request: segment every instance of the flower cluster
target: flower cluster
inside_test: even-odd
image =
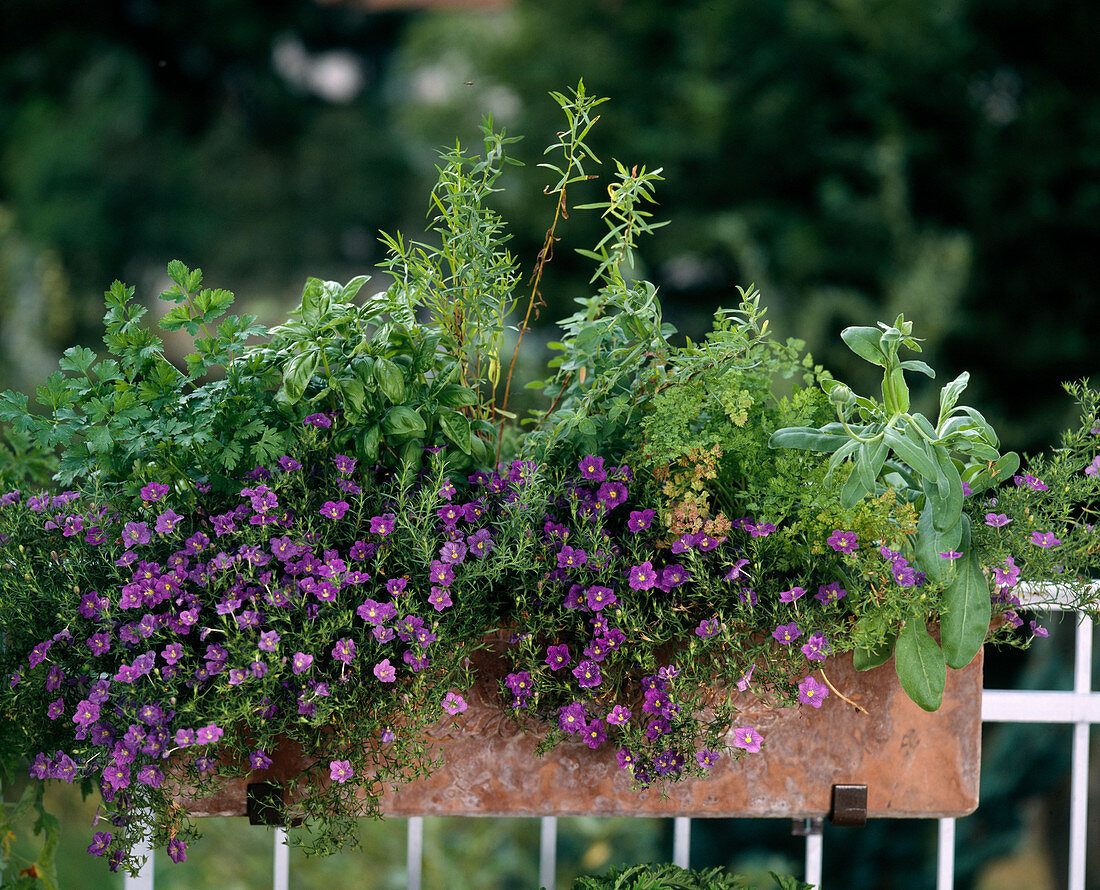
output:
[[[356,470],[356,460],[341,454],[326,458],[324,448],[249,473],[234,504],[201,495],[187,511],[162,484],[149,483],[136,503],[116,505],[70,492],[56,497],[5,495],[0,518],[11,532],[0,557],[8,568],[69,594],[52,600],[59,612],[44,624],[50,635],[28,640],[25,657],[6,678],[12,712],[28,715],[24,749],[44,742],[30,727],[47,725],[49,745],[32,756],[35,779],[89,780],[97,786],[117,830],[98,833],[90,849],[119,866],[133,841],[124,815],[138,805],[162,814],[158,833],[178,843],[169,850],[182,857],[191,830],[172,816],[171,795],[186,785],[205,793],[227,777],[271,765],[269,752],[290,739],[331,776],[331,783],[303,782],[297,806],[361,782],[368,801],[379,793],[378,776],[392,784],[422,772],[429,762],[414,728],[464,711],[465,658],[501,612],[494,591],[510,569],[527,504],[523,489],[534,468],[518,464],[505,476],[480,474],[458,487],[442,471],[442,460],[405,483]],[[319,414],[306,422],[327,431],[333,419]]]

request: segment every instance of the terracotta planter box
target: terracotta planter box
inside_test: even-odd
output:
[[[764,749],[735,763],[722,759],[707,778],[687,780],[668,787],[664,797],[659,789],[632,792],[628,775],[617,767],[612,749],[592,751],[580,743],[536,758],[537,736],[524,733],[490,701],[491,691],[480,687],[467,696],[470,706],[457,723],[429,727],[426,734],[440,743],[446,763],[438,772],[383,797],[383,812],[393,816],[536,816],[559,815],[739,817],[824,817],[832,811],[832,787],[841,783],[867,786],[867,817],[937,817],[966,815],[977,808],[981,727],[982,653],[965,670],[949,671],[942,708],[930,714],[909,701],[897,682],[892,661],[870,672],[855,672],[850,656],[825,662],[830,682],[869,713],[863,713],[831,694],[819,710],[770,710],[747,698],[740,723],[756,727],[766,740]],[[193,816],[247,815],[246,788],[252,782],[278,782],[300,771],[302,761],[291,752],[281,752],[273,766],[236,781],[212,798],[186,802]]]

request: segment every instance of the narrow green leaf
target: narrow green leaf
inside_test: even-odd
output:
[[[877,442],[861,445],[856,462],[856,468],[860,476],[862,486],[868,494],[874,494],[876,489],[876,483],[889,449],[884,440],[881,439]]]
[[[882,333],[877,328],[869,327],[853,327],[843,329],[841,336],[847,346],[856,354],[867,361],[881,367],[885,367],[886,357],[880,346]]]
[[[940,428],[954,407],[969,382],[969,373],[965,371],[958,375],[954,380],[942,387],[940,394],[937,428]]]
[[[964,555],[956,561],[953,576],[944,588],[941,609],[941,641],[946,662],[952,668],[963,668],[971,662],[983,644],[989,629],[991,617],[990,588],[977,555],[971,550],[969,517],[962,516],[962,539],[959,550]]]
[[[913,371],[924,374],[930,378],[935,379],[936,373],[927,363],[919,360],[907,360],[900,363],[899,367],[904,370]]]
[[[841,505],[843,509],[850,510],[866,495],[874,492],[873,485],[869,490],[864,484],[857,462],[852,468],[850,474],[842,487],[841,496]]]
[[[901,434],[894,427],[888,427],[884,432],[885,441],[897,456],[919,474],[928,480],[935,480],[938,475],[938,468],[928,450],[927,443],[915,444],[913,440]]]
[[[834,452],[848,442],[853,441],[846,435],[836,435],[824,433],[817,429],[806,427],[791,427],[775,431],[769,439],[769,448],[789,448],[829,453]]]
[[[898,637],[895,649],[895,667],[898,678],[905,692],[918,706],[927,711],[936,711],[940,706],[946,681],[946,665],[943,653],[936,641],[928,634],[923,615],[908,619]]]
[[[947,561],[940,557],[939,553],[959,550],[963,532],[963,517],[959,517],[958,521],[948,528],[941,530],[936,529],[933,522],[933,515],[936,509],[928,499],[919,519],[915,544],[916,563],[933,581],[940,582],[949,568]]]

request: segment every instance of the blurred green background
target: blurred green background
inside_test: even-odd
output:
[[[840,329],[906,313],[926,341],[926,358],[947,379],[970,369],[973,403],[987,413],[1010,449],[1035,450],[1053,443],[1072,410],[1058,383],[1100,374],[1100,306],[1095,259],[1100,236],[1100,3],[1000,0],[527,0],[445,9],[321,5],[311,0],[101,0],[5,0],[0,6],[0,386],[32,391],[70,343],[99,344],[102,290],[119,277],[152,300],[173,257],[204,269],[209,283],[236,291],[243,308],[278,322],[308,275],[341,280],[370,269],[381,259],[378,230],[421,233],[438,146],[475,144],[482,113],[524,138],[514,149],[527,166],[509,173],[498,205],[513,227],[513,250],[529,269],[553,211],[537,161],[559,124],[548,90],[565,90],[583,76],[590,93],[611,97],[590,143],[602,158],[664,169],[658,216],[671,222],[641,248],[641,271],[659,284],[669,318],[693,337],[706,328],[713,309],[736,301],[735,285],[758,284],[778,334],[803,337],[818,360],[865,388],[872,385],[839,344]],[[960,824],[959,888],[1064,887],[1067,729],[987,728],[982,810]],[[426,826],[425,887],[534,887],[537,881],[537,820],[444,820]],[[934,823],[826,830],[826,884],[865,887],[934,887]],[[265,830],[213,822],[184,867],[158,859],[157,887],[264,886],[271,866]],[[671,856],[670,824],[581,819],[562,821],[559,880],[617,862]],[[801,846],[784,824],[697,822],[692,856],[699,865],[800,869]],[[402,886],[404,822],[367,826],[365,855],[292,864],[293,887]],[[593,245],[600,222],[580,211],[571,214],[547,276],[534,351],[585,288],[590,269],[570,248]],[[1029,657],[996,656],[990,684],[1069,689],[1068,624]],[[93,812],[57,792],[71,829],[62,856],[65,888],[119,886],[83,854]],[[571,202],[598,201],[603,182]],[[1100,887],[1095,855],[1089,887]]]

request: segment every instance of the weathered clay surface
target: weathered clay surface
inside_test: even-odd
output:
[[[764,750],[734,763],[722,759],[705,779],[686,780],[662,790],[632,791],[628,776],[617,767],[613,750],[593,751],[582,744],[557,749],[542,758],[534,756],[539,737],[524,733],[492,703],[487,689],[474,689],[468,697],[470,708],[453,724],[430,726],[425,733],[441,743],[445,767],[428,777],[386,794],[382,810],[392,816],[431,815],[529,816],[562,815],[741,817],[819,817],[829,814],[832,784],[866,784],[868,817],[958,817],[974,811],[978,802],[982,654],[965,669],[948,672],[944,703],[939,711],[927,714],[910,701],[897,683],[892,661],[871,672],[855,672],[849,656],[824,663],[831,683],[869,712],[865,715],[831,694],[819,710],[772,710],[746,698],[739,725],[753,725],[765,739]],[[211,798],[187,804],[193,815],[244,815],[247,783],[285,779],[301,766],[290,751],[270,769],[255,772]]]

